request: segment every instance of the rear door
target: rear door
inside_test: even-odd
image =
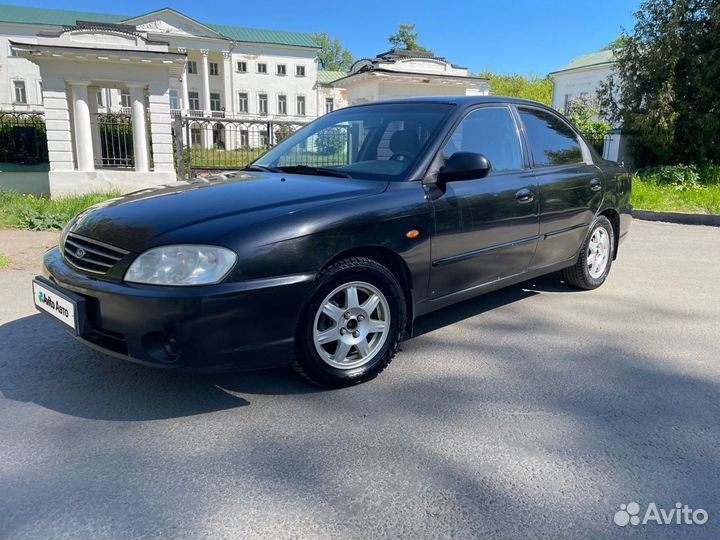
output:
[[[571,259],[576,255],[591,223],[602,202],[604,192],[602,172],[592,161],[592,156],[586,145],[569,124],[558,115],[548,110],[529,106],[517,106],[528,146],[532,165],[538,185],[540,225],[537,249],[530,265],[531,268],[538,268]]]
[[[502,277],[523,272],[528,267],[536,247],[538,231],[538,206],[536,198],[536,182],[533,172],[526,167],[517,122],[509,106],[495,104],[471,109],[458,124],[441,150],[443,164],[454,153],[459,151],[481,153],[489,159],[493,170],[484,178],[450,182],[443,186],[429,188],[429,198],[433,203],[436,229],[432,241],[432,259],[430,297],[436,298],[496,280]]]

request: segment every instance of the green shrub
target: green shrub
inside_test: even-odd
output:
[[[118,193],[94,194],[56,199],[49,199],[45,197],[36,197],[32,195],[25,195],[0,189],[0,227],[10,227],[31,230],[59,230],[73,217],[88,207],[119,195]]]
[[[642,169],[636,175],[633,182],[632,203],[638,209],[658,211],[672,211],[700,213],[720,214],[720,165],[710,165],[702,167],[691,165],[677,165],[675,166],[664,166]]]
[[[675,166],[663,166],[647,169],[639,175],[645,180],[660,185],[672,186],[676,191],[688,191],[702,189],[702,185],[700,181],[700,175],[696,166],[692,165],[677,165]]]

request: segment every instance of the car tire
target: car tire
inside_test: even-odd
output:
[[[589,229],[583,244],[576,264],[562,270],[562,277],[566,283],[580,289],[590,290],[595,289],[602,285],[608,276],[613,260],[615,239],[612,224],[605,216],[599,216]]]
[[[292,362],[293,369],[310,382],[322,387],[337,388],[350,386],[371,380],[384,370],[391,361],[398,349],[406,323],[407,309],[402,287],[393,273],[376,261],[365,257],[350,257],[331,264],[318,275],[315,284],[315,289],[300,318],[296,333],[295,355]]]

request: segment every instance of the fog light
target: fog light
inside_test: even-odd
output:
[[[163,349],[167,355],[174,359],[180,356],[180,347],[176,340],[174,336],[166,334],[163,338],[161,343]]]

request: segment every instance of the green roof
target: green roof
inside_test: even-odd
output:
[[[319,48],[318,44],[313,40],[310,34],[297,32],[269,30],[238,27],[214,24],[205,24],[210,28],[227,38],[235,41],[256,43],[290,45],[302,47]]]
[[[23,24],[34,24],[56,26],[70,26],[75,25],[77,21],[82,21],[117,24],[146,15],[124,16],[90,12],[70,11],[19,6],[0,5],[0,22]],[[245,28],[226,25],[210,24],[200,22],[205,26],[232,41],[265,44],[272,44],[313,48],[319,48],[317,44],[308,33]]]
[[[75,25],[78,20],[85,21],[108,23],[120,23],[129,17],[122,16],[89,12],[71,11],[27,7],[23,6],[0,5],[0,22],[26,24],[34,24],[58,26],[70,26]]]
[[[349,73],[342,71],[318,70],[318,83],[323,84],[330,84],[335,81],[340,79],[348,75]]]
[[[575,58],[559,70],[555,71],[554,73],[561,71],[583,68],[614,62],[614,54],[612,50],[604,50],[596,52],[582,55]]]

